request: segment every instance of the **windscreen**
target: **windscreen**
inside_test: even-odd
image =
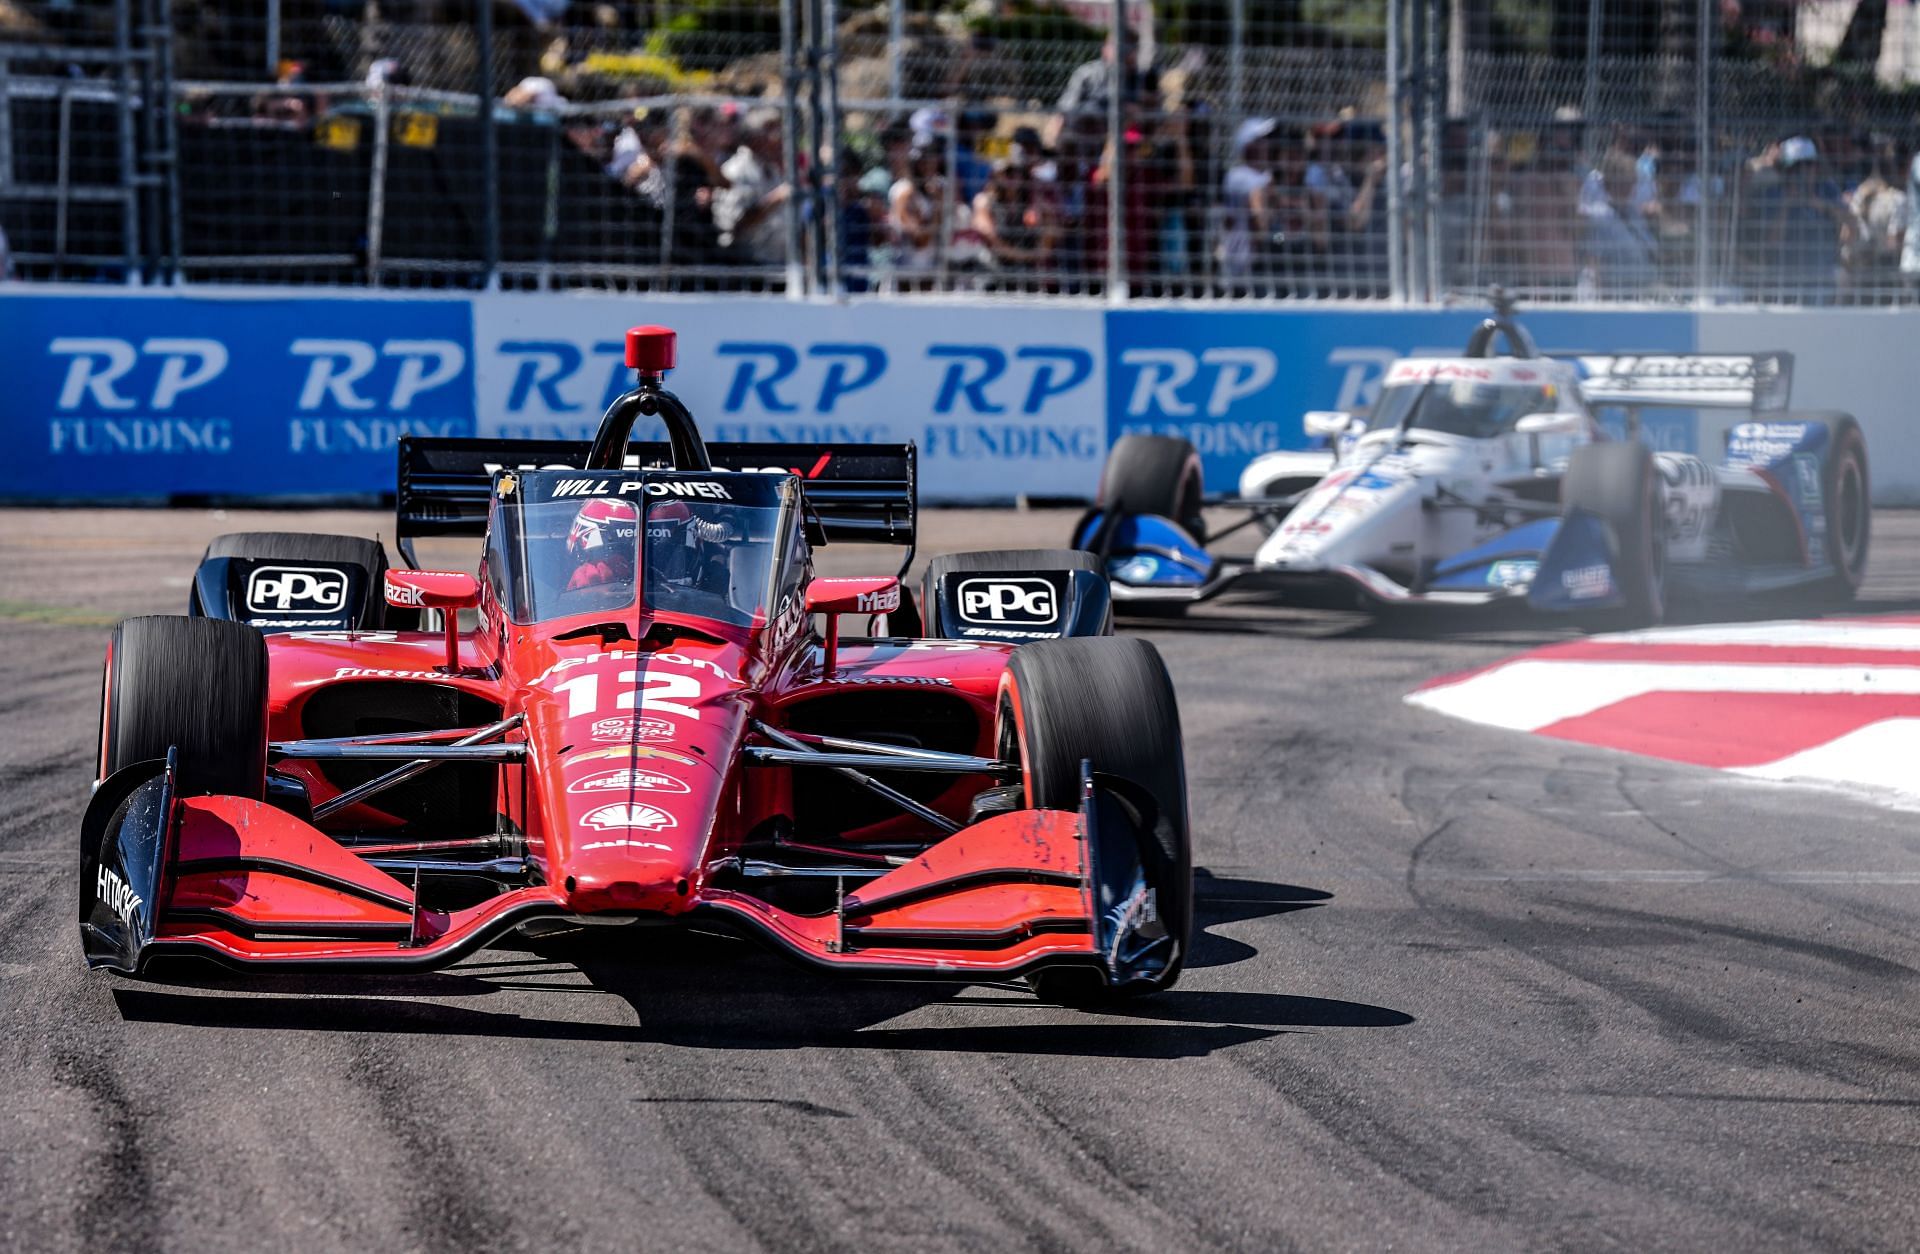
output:
[[[766,615],[774,568],[787,546],[777,543],[783,523],[781,506],[703,499],[594,497],[582,500],[527,500],[498,510],[489,544],[489,576],[512,621],[528,623],[589,613],[631,610],[642,592],[647,609],[684,614],[745,626]]]
[[[1555,412],[1558,408],[1558,388],[1552,384],[1501,384],[1470,380],[1438,380],[1385,387],[1369,417],[1368,430],[1398,429],[1411,413],[1409,428],[1479,439],[1495,437],[1511,431],[1520,418],[1536,413]]]

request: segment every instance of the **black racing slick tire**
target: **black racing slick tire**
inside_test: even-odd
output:
[[[1193,871],[1182,736],[1176,698],[1163,662],[1151,643],[1133,637],[1084,637],[1023,645],[1013,652],[1002,691],[998,735],[1001,758],[1020,762],[1026,804],[1033,808],[1076,810],[1080,807],[1081,762],[1090,761],[1094,770],[1127,780],[1150,793],[1160,812],[1153,839],[1143,842],[1142,862],[1156,893],[1159,913],[1176,945],[1173,956],[1156,981],[1111,987],[1098,970],[1067,966],[1037,970],[1029,979],[1040,998],[1062,1004],[1087,1005],[1169,987],[1177,980],[1190,943],[1193,913]]]
[[[1837,572],[1823,590],[1835,599],[1850,600],[1857,594],[1865,575],[1871,536],[1871,502],[1867,450],[1863,435],[1853,417],[1843,416],[1825,420],[1830,433],[1831,449],[1827,459],[1822,483],[1826,555]]]
[[[264,793],[267,744],[268,666],[266,645],[261,633],[240,623],[206,618],[156,616],[125,619],[113,632],[106,662],[101,720],[100,777],[137,762],[165,757],[170,747],[178,750],[178,782],[181,795],[232,795],[260,800]]]
[[[388,621],[405,615],[409,619],[418,618],[413,611],[390,611],[384,600],[384,577],[389,565],[383,545],[377,540],[345,535],[299,533],[249,532],[224,534],[214,538],[201,559],[227,558],[347,564],[358,565],[367,574],[368,604],[363,625],[369,628],[389,627],[412,628],[413,622]],[[201,606],[191,605],[191,613],[203,613]]]
[[[1625,603],[1616,609],[1587,617],[1590,627],[1631,628],[1658,622],[1664,614],[1665,522],[1662,480],[1650,450],[1637,441],[1609,441],[1577,447],[1571,456],[1562,487],[1563,515],[1577,508],[1596,515],[1608,524],[1615,546],[1611,568]]]
[[[1115,441],[1107,459],[1097,497],[1097,508],[1105,513],[1159,515],[1179,523],[1197,542],[1205,539],[1202,468],[1198,452],[1183,438],[1156,435],[1128,434]]]

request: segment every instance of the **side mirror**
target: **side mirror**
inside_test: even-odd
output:
[[[1316,437],[1336,438],[1345,434],[1354,421],[1354,415],[1345,411],[1307,411],[1303,417],[1303,428],[1306,435]]]
[[[1515,427],[1517,433],[1533,436],[1577,433],[1582,427],[1584,418],[1577,412],[1561,411],[1526,415],[1519,419]]]
[[[890,577],[820,578],[813,579],[807,588],[806,605],[808,612],[828,615],[822,667],[823,678],[831,678],[836,670],[839,620],[842,614],[888,614],[899,609],[901,598],[899,579]]]
[[[401,608],[432,609],[442,611],[442,627],[446,653],[445,670],[450,674],[459,672],[459,649],[458,610],[476,607],[480,599],[480,587],[476,577],[462,572],[388,569],[385,578],[385,598],[388,605]]]
[[[479,583],[474,576],[463,572],[389,569],[386,573],[384,594],[387,605],[404,608],[455,610],[478,606],[480,597]]]

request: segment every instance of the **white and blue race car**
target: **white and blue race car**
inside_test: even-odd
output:
[[[1199,458],[1187,441],[1156,435],[1123,436],[1110,452],[1096,505],[1075,529],[1074,544],[1102,557],[1118,610],[1174,612],[1233,587],[1266,589],[1301,604],[1369,608],[1406,603],[1476,604],[1512,600],[1613,625],[1657,621],[1672,596],[1737,595],[1803,587],[1823,597],[1851,597],[1864,576],[1871,525],[1867,450],[1857,422],[1845,413],[1787,413],[1792,361],[1788,353],[1542,356],[1519,324],[1503,314],[1484,321],[1460,357],[1405,358],[1391,367],[1370,413],[1309,412],[1304,429],[1327,447],[1262,455],[1245,467],[1237,497],[1211,500],[1202,493]],[[1699,448],[1717,450],[1717,459],[1652,449],[1640,438],[1643,409],[1684,408],[1698,414]],[[1248,526],[1268,533],[1251,560],[1216,556],[1207,546]],[[1203,512],[1208,506],[1240,509],[1245,518],[1210,535]]]

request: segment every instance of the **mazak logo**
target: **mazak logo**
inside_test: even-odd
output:
[[[96,883],[97,897],[109,910],[125,924],[132,926],[134,912],[141,908],[144,902],[117,874],[104,866],[98,868]]]
[[[589,812],[583,821],[598,830],[633,829],[656,831],[677,826],[674,818],[664,810],[643,803],[629,802],[604,806]]]
[[[896,584],[890,588],[870,593],[859,593],[856,597],[856,613],[890,613],[898,609],[900,604],[900,589]]]
[[[656,772],[635,768],[604,771],[585,777],[570,784],[567,791],[574,794],[594,794],[635,790],[684,794],[690,791],[689,786],[680,780]]]
[[[324,568],[272,567],[260,567],[251,573],[246,592],[247,611],[256,614],[281,613],[336,613],[345,607],[349,581],[343,571]]]
[[[673,727],[663,720],[628,716],[617,716],[596,721],[589,730],[593,739],[600,742],[616,742],[640,740],[671,740],[674,735]]]
[[[1055,589],[1049,581],[1032,578],[978,578],[961,581],[958,594],[961,617],[968,622],[991,625],[1008,624],[1051,624],[1057,616],[1057,599]]]

